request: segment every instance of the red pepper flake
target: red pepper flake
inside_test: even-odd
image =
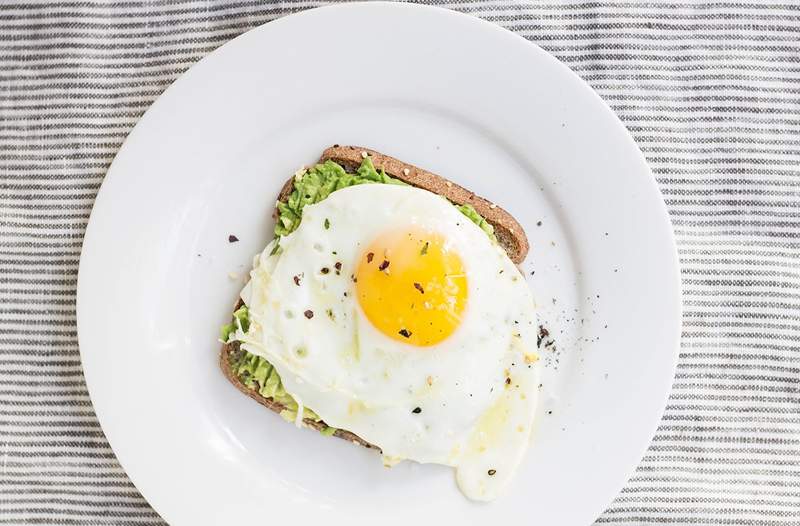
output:
[[[489,469],[487,472],[489,476],[494,476],[496,474],[496,470],[494,469]]]
[[[239,240],[237,236],[233,235],[229,235],[228,239],[229,243],[231,243],[238,242]]]
[[[304,313],[305,317],[308,319],[309,319],[313,318],[314,314],[312,310],[306,310]]]
[[[407,338],[409,338],[412,334],[411,332],[404,328],[397,332],[404,337]]]
[[[295,275],[294,277],[293,275],[293,280],[295,284],[295,285],[299,286],[300,284],[300,277],[299,275]]]
[[[319,271],[323,274],[328,274],[330,271],[328,267],[324,267]]]
[[[369,252],[366,256],[367,263],[371,263],[374,257],[374,253],[373,252]]]
[[[413,284],[415,289],[416,289],[422,294],[424,294],[424,290],[420,283],[416,282]]]
[[[384,259],[382,263],[379,265],[378,270],[383,271],[389,267],[390,263],[388,260]]]

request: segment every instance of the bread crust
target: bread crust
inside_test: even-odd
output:
[[[361,165],[364,153],[368,154],[377,170],[383,170],[390,176],[414,186],[440,195],[457,205],[469,204],[494,227],[495,235],[499,243],[514,263],[519,264],[523,262],[529,250],[529,244],[524,230],[512,215],[501,207],[441,176],[373,150],[357,146],[342,146],[336,145],[324,150],[319,162],[331,160],[339,164],[349,171],[354,171]],[[291,191],[291,186],[288,182],[282,191],[280,198],[286,198]],[[288,184],[288,191],[284,196]]]
[[[379,170],[384,170],[386,174],[414,186],[439,194],[458,205],[469,204],[494,227],[496,237],[513,262],[519,264],[524,260],[529,249],[529,245],[525,232],[513,216],[500,207],[464,188],[442,177],[373,150],[356,146],[344,146],[334,145],[323,152],[319,162],[330,160],[339,164],[349,171],[355,171],[361,164],[364,154],[369,155],[375,167]],[[219,361],[223,374],[240,391],[275,413],[279,413],[287,407],[273,399],[263,397],[256,391],[245,386],[231,368],[229,355],[239,350],[239,342],[223,343]],[[332,435],[372,449],[380,449],[347,430],[338,429]],[[279,193],[277,201],[285,203],[293,190],[294,176],[286,181]],[[302,422],[307,426],[319,431],[328,426],[323,422],[306,418]],[[244,305],[241,298],[234,307],[234,311]],[[277,207],[273,215],[277,218]]]

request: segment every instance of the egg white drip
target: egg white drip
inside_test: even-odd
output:
[[[271,256],[272,244],[255,260],[251,279],[241,294],[250,311],[251,325],[242,347],[269,360],[275,366],[288,392],[311,408],[330,426],[349,430],[382,449],[384,456],[457,466],[459,485],[468,498],[490,500],[509,480],[528,445],[538,386],[538,364],[525,362],[535,353],[536,329],[532,297],[519,272],[502,249],[444,199],[421,189],[388,185],[362,185],[337,191],[320,203],[305,208],[299,229],[280,240],[282,254]],[[442,234],[461,257],[468,279],[469,294],[461,325],[451,336],[436,346],[419,348],[388,338],[370,324],[357,303],[353,274],[362,250],[385,230],[418,224]],[[336,261],[343,265],[336,275]]]

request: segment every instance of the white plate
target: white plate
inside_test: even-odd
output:
[[[87,229],[79,274],[78,314],[81,355],[93,404],[112,447],[137,487],[164,518],[174,525],[276,523],[301,519],[330,524],[420,524],[439,519],[464,524],[517,524],[520,517],[537,524],[586,525],[603,511],[635,468],[660,419],[673,375],[679,339],[680,302],[677,260],[669,219],[646,162],[622,124],[584,82],[541,49],[494,25],[448,11],[410,5],[356,4],[312,10],[275,21],[235,39],[197,64],[158,99],[129,136],[105,178]],[[217,370],[218,327],[226,321],[243,279],[231,280],[228,272],[246,273],[252,257],[270,239],[271,211],[279,186],[301,164],[313,162],[325,146],[335,143],[369,146],[447,176],[508,208],[524,225],[533,245],[524,267],[539,304],[539,315],[557,339],[557,351],[546,351],[546,377],[535,442],[509,492],[493,504],[475,505],[459,495],[450,469],[406,463],[387,471],[373,452],[287,424],[234,389]],[[240,243],[228,243],[228,234],[238,235]]]

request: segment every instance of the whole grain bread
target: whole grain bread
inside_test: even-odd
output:
[[[524,260],[529,249],[529,245],[525,232],[512,215],[498,206],[468,190],[442,177],[394,158],[369,149],[355,146],[344,146],[334,145],[323,152],[319,162],[331,160],[339,164],[348,171],[354,171],[360,166],[364,155],[369,155],[376,169],[383,170],[390,176],[401,180],[410,185],[436,193],[459,205],[469,204],[493,226],[498,242],[506,252],[511,260],[518,264]],[[236,375],[231,367],[231,355],[239,351],[239,342],[234,341],[223,345],[220,355],[220,366],[225,376],[240,391],[274,412],[279,413],[286,408],[274,399],[262,397],[256,390],[248,388]],[[368,448],[378,448],[349,431],[337,429],[333,435]],[[294,176],[283,185],[278,197],[278,202],[286,202],[293,189]],[[328,426],[322,421],[305,418],[302,423],[316,430],[323,430]],[[243,302],[239,300],[234,307],[234,311],[242,306]]]

